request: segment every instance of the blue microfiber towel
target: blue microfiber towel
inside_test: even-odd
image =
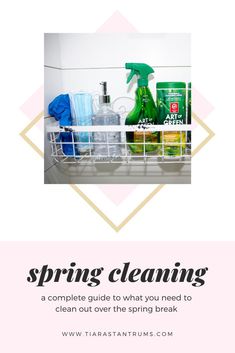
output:
[[[48,109],[49,114],[54,117],[57,121],[59,121],[60,126],[71,126],[72,124],[72,120],[69,95],[67,94],[62,94],[58,96],[49,104]],[[65,142],[72,142],[72,133],[68,132],[63,132],[61,133],[60,134],[60,141],[63,142],[62,146],[64,154],[69,156],[74,155],[74,151],[73,144],[65,144]],[[76,155],[78,155],[77,148],[75,149]]]
[[[69,95],[67,94],[62,94],[58,96],[49,104],[48,109],[48,111],[51,116],[55,117],[56,120],[59,121],[61,126],[71,126],[72,124],[72,120],[70,106],[70,102]]]

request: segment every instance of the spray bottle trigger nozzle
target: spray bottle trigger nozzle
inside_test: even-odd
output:
[[[128,84],[136,73],[135,70],[131,70],[131,72],[127,79],[127,82]]]

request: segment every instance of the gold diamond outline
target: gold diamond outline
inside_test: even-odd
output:
[[[90,198],[88,198],[86,194],[82,192],[80,188],[75,184],[69,186],[73,187],[71,188],[76,192],[91,206],[104,220],[107,223],[117,232],[119,232],[136,214],[154,197],[165,185],[166,184],[161,184],[156,187],[136,208],[118,225],[112,222],[110,218],[100,209],[95,204]]]
[[[208,135],[192,152],[192,157],[193,157],[209,142],[215,135],[215,133],[209,128],[207,124],[203,121],[194,113],[192,113],[192,117],[208,134]]]
[[[33,127],[35,125],[40,121],[40,119],[44,117],[44,113],[43,111],[37,115],[20,133],[20,136],[36,151],[42,158],[44,157],[44,153],[40,149],[27,135],[27,134]]]
[[[147,204],[166,184],[161,184],[156,187],[134,210],[118,225],[111,221],[111,220],[86,194],[75,184],[68,184],[89,206],[93,208],[93,209],[114,231],[118,232]],[[44,153],[40,149],[27,135],[27,134],[40,120],[44,115],[43,111],[35,117],[20,133],[20,135],[25,141],[27,143],[42,157],[44,157]],[[196,155],[216,134],[209,128],[207,124],[203,121],[194,113],[192,113],[192,118],[209,134],[192,152],[192,157]]]

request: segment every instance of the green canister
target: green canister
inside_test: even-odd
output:
[[[156,85],[157,92],[157,96],[158,124],[171,125],[186,124],[186,83],[182,82],[158,82]],[[183,132],[166,131],[160,134],[160,142],[165,144],[162,150],[162,154],[166,157],[179,157],[185,154],[185,150],[186,134]]]
[[[188,109],[187,114],[187,124],[191,124],[191,117],[192,113],[191,108],[191,82],[188,83],[187,100],[187,105]],[[190,130],[187,134],[187,142],[191,143],[191,132]]]
[[[191,82],[189,82],[188,85],[188,122],[186,123],[191,124]]]

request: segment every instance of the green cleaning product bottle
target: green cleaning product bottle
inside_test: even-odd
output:
[[[157,82],[157,100],[158,120],[158,124],[171,125],[186,124],[186,84],[183,82]],[[186,139],[185,132],[166,131],[166,132],[160,134],[160,140],[161,144],[164,140],[164,146],[162,150],[164,157],[171,158],[179,157],[185,154],[185,145]]]
[[[154,100],[150,91],[148,87],[148,75],[154,72],[153,68],[146,64],[142,63],[126,63],[124,68],[132,70],[126,82],[129,83],[135,74],[138,77],[136,94],[135,105],[133,109],[127,116],[125,123],[127,125],[152,125],[157,124],[157,109]],[[145,132],[145,138],[144,133],[140,131],[135,132],[127,132],[126,137],[128,145],[132,153],[144,153],[155,152],[158,148],[158,132]]]

